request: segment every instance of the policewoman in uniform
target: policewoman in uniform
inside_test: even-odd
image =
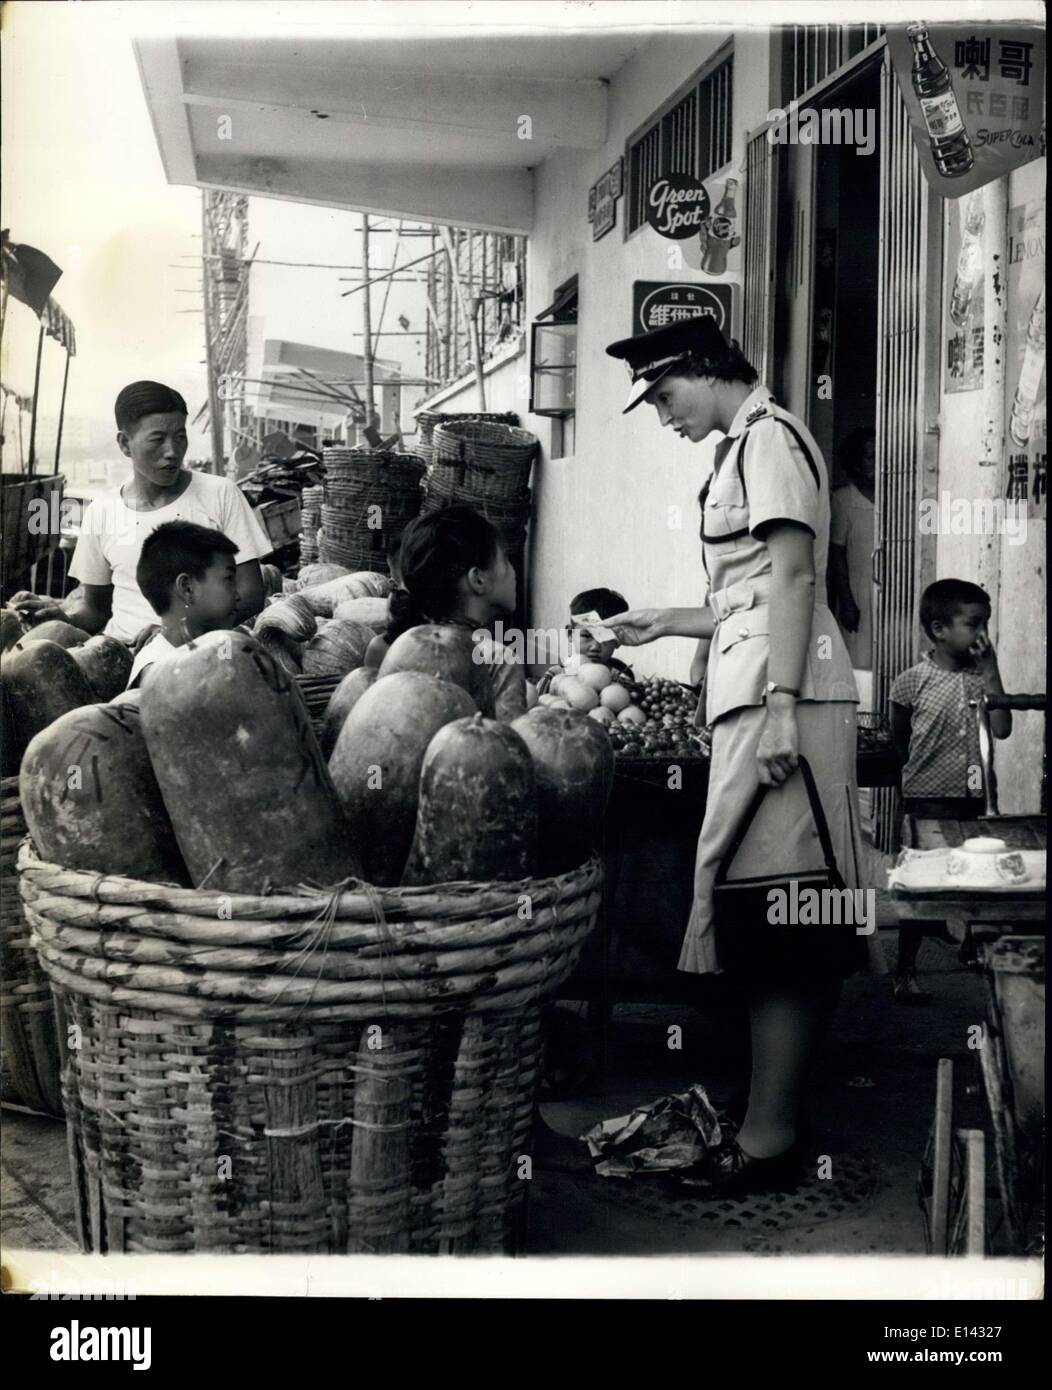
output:
[[[634,610],[607,620],[624,644],[637,645],[664,636],[688,636],[710,642],[702,721],[711,725],[712,745],[707,805],[697,851],[694,902],[679,962],[679,969],[699,974],[721,970],[714,927],[713,892],[716,875],[759,785],[770,787],[733,861],[733,879],[822,867],[823,855],[798,760],[804,754],[814,774],[838,867],[847,888],[862,886],[855,761],[857,692],[846,647],[816,577],[826,573],[830,518],[830,482],[820,451],[802,421],[779,406],[735,345],[727,343],[710,318],[695,318],[609,345],[607,353],[626,362],[633,378],[625,414],[644,401],[655,408],[660,423],[697,444],[716,429],[725,436],[716,449],[714,471],[700,494],[703,559],[710,587],[706,608]],[[738,1134],[712,1156],[712,1178],[718,1190],[729,1194],[791,1186],[799,1178],[798,1121],[808,1063],[836,1002],[842,977],[865,961],[865,939],[848,923],[847,965],[809,949],[806,931],[796,933],[787,957],[733,966],[748,1000],[752,1049],[752,1071],[748,1104]]]

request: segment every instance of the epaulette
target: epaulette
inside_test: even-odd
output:
[[[748,427],[769,414],[769,407],[772,402],[759,402],[750,411],[745,418],[744,425]]]

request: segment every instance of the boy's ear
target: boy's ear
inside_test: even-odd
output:
[[[186,603],[192,597],[193,587],[193,577],[186,573],[180,573],[176,578],[173,588],[175,596]]]

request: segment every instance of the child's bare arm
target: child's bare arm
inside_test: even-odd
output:
[[[986,636],[981,634],[971,648],[971,653],[975,661],[976,670],[983,682],[985,692],[989,695],[1004,695],[1005,693],[999,670],[995,649]],[[1008,738],[1012,730],[1012,715],[1010,710],[1004,709],[989,710],[990,729],[996,739]]]
[[[912,718],[910,709],[894,702],[889,702],[890,729],[893,743],[899,756],[901,765],[905,765],[908,760]]]

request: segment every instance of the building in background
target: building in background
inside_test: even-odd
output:
[[[1043,311],[1031,248],[1043,245],[1045,163],[1037,156],[979,188],[982,218],[962,216],[962,200],[929,183],[885,35],[880,26],[789,26],[779,29],[642,31],[349,38],[271,47],[256,77],[237,60],[239,45],[220,37],[138,43],[146,96],[172,181],[315,203],[464,232],[447,266],[471,256],[482,285],[508,293],[512,331],[467,356],[463,322],[446,350],[446,289],[433,285],[427,356],[419,373],[438,382],[420,405],[450,411],[479,409],[480,380],[489,411],[515,410],[540,439],[529,562],[530,620],[540,627],[561,623],[570,594],[599,583],[619,589],[633,606],[693,604],[704,599],[695,499],[712,453],[660,433],[646,410],[622,418],[624,369],[603,354],[606,342],[691,312],[711,312],[736,337],[780,400],[806,420],[829,457],[850,430],[870,423],[877,435],[874,704],[882,706],[894,675],[914,661],[922,644],[916,602],[928,581],[951,574],[981,582],[993,596],[992,628],[1007,686],[1022,691],[1044,688],[1044,651],[1032,634],[1045,603],[1045,422],[1042,385]],[[1042,775],[1040,715],[1017,714],[1014,736],[998,749],[1003,811],[1035,809]],[[990,79],[1011,86],[1004,111],[1037,101],[1044,31],[1000,40],[996,24],[974,25],[992,38]],[[961,525],[924,524],[944,496],[976,507],[1023,498],[1027,526]],[[214,113],[234,97],[268,106],[250,151],[216,142]],[[705,216],[680,237],[650,196],[662,180],[667,188],[705,190]],[[639,669],[685,678],[692,644],[665,641],[639,654]],[[812,111],[828,133],[816,143],[779,135],[772,112]],[[962,335],[960,324],[962,240],[978,246],[985,280],[968,287],[973,310]],[[946,54],[958,85],[986,50],[963,41]],[[527,269],[512,292],[509,247],[525,236]],[[1008,434],[1013,419],[1028,427],[1024,445]],[[485,235],[505,239],[494,256]]]

